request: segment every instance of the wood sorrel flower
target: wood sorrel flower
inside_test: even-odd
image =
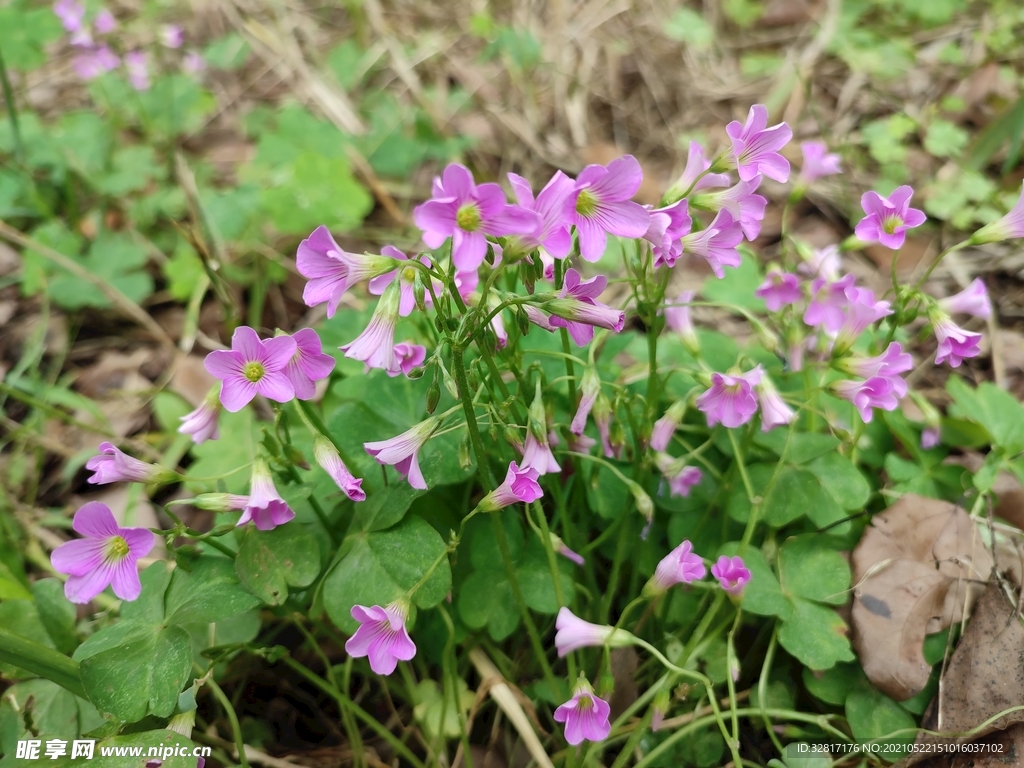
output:
[[[543,497],[543,491],[538,482],[539,472],[535,468],[525,466],[521,469],[514,460],[509,466],[506,477],[503,483],[494,490],[489,493],[478,503],[477,508],[484,512],[494,512],[516,503],[529,503]]]
[[[118,25],[115,18],[108,9],[101,8],[94,19],[94,26],[97,33],[103,35],[108,34],[116,29]]]
[[[972,235],[969,240],[969,244],[981,244],[995,242],[1004,240],[1024,237],[1024,186],[1022,192],[1012,209],[1005,215],[999,219],[983,227]]]
[[[929,450],[939,445],[941,441],[941,432],[939,428],[933,427],[927,427],[921,432],[920,441],[920,447],[924,450]]]
[[[735,247],[744,239],[740,223],[725,209],[719,211],[709,227],[701,231],[688,234],[681,238],[682,250],[699,255],[706,260],[714,273],[720,279],[724,277],[724,266],[737,267],[741,264],[741,258]]]
[[[296,345],[296,350],[285,368],[285,373],[294,388],[296,399],[309,400],[315,396],[315,382],[328,377],[335,367],[335,358],[322,352],[322,343],[316,331],[310,328],[304,328],[291,335]]]
[[[769,311],[778,312],[783,306],[800,301],[803,297],[803,291],[799,277],[794,274],[774,269],[768,272],[764,281],[755,291],[755,295],[763,299]]]
[[[584,372],[581,383],[581,398],[576,412],[570,426],[570,432],[575,435],[582,435],[584,431],[588,417],[601,390],[601,380],[595,366],[588,366]]]
[[[120,482],[137,482],[144,483],[169,482],[177,477],[176,473],[158,465],[147,463],[129,456],[109,442],[102,442],[99,446],[100,454],[89,459],[85,467],[95,473],[87,479],[90,484],[104,484]]]
[[[603,454],[607,458],[618,458],[621,447],[613,443],[611,434],[612,406],[608,399],[600,393],[592,410],[595,424],[597,426],[602,445]]]
[[[801,142],[800,146],[803,157],[803,164],[798,177],[798,185],[807,186],[820,178],[841,173],[840,164],[841,160],[837,154],[829,153],[826,143],[819,141]]]
[[[73,529],[85,538],[70,541],[60,545],[51,553],[51,564],[55,570],[70,576],[65,585],[65,594],[68,600],[77,604],[86,604],[110,585],[117,597],[129,601],[135,600],[141,592],[141,584],[137,569],[137,560],[151,552],[155,542],[155,535],[146,528],[120,528],[107,504],[93,501],[86,504],[77,511],[73,520]]]
[[[759,383],[755,386],[761,415],[761,431],[766,432],[778,426],[790,424],[796,416],[795,412],[785,403],[767,375],[763,375]]]
[[[938,300],[938,305],[941,309],[950,314],[957,313],[969,314],[985,320],[991,316],[991,305],[986,287],[980,278],[975,278],[964,290],[952,296]]]
[[[843,321],[837,332],[834,348],[836,352],[844,351],[853,345],[864,330],[873,323],[880,319],[893,313],[890,303],[886,301],[876,301],[873,290],[863,288],[851,287],[846,290],[847,304],[841,311],[843,317]]]
[[[693,300],[695,292],[691,290],[683,290],[672,303],[665,306],[663,311],[668,328],[681,336],[684,346],[692,353],[699,351],[699,342],[691,319],[690,304]]]
[[[716,211],[725,209],[739,222],[744,237],[751,242],[759,235],[767,204],[767,199],[755,193],[763,178],[759,175],[748,181],[742,180],[729,189],[692,197],[694,207]]]
[[[896,381],[902,384],[905,393],[905,385],[901,379],[878,375],[862,381],[845,380],[833,382],[830,387],[841,397],[851,402],[857,409],[863,421],[867,423],[872,421],[874,407],[889,411],[895,410],[898,405],[897,386]]]
[[[582,674],[574,689],[572,698],[557,708],[553,714],[554,720],[565,724],[564,734],[567,742],[574,747],[585,740],[597,742],[604,740],[610,734],[611,726],[609,719],[610,705],[595,694],[592,688]]]
[[[234,330],[231,350],[216,350],[208,354],[204,362],[207,372],[222,381],[220,396],[221,404],[230,412],[237,412],[247,405],[258,394],[278,402],[289,402],[294,396],[294,387],[284,370],[296,351],[296,342],[290,336],[281,336],[261,341],[255,330],[247,326],[240,326]]]
[[[538,380],[534,397],[529,410],[526,440],[524,445],[522,467],[535,469],[540,475],[559,472],[560,468],[550,448],[548,437],[548,432],[545,407],[542,398],[540,381]]]
[[[57,0],[53,6],[54,13],[60,20],[65,30],[69,32],[74,32],[80,30],[85,14],[85,7],[74,0]]]
[[[367,326],[359,336],[351,342],[340,347],[347,358],[363,361],[367,369],[380,368],[386,371],[401,369],[396,359],[394,337],[398,316],[400,290],[397,284],[392,283],[384,291]]]
[[[450,164],[444,169],[441,179],[434,178],[433,197],[415,208],[413,212],[414,221],[423,233],[423,241],[431,248],[439,248],[448,237],[452,237],[452,260],[459,271],[475,271],[484,260],[487,252],[487,236],[500,236],[536,233],[541,225],[540,217],[536,213],[508,203],[500,186],[494,183],[476,184],[470,171],[464,165]]]
[[[580,566],[584,565],[586,561],[583,557],[569,548],[562,539],[553,533],[549,533],[551,544],[554,551],[570,560]]]
[[[828,282],[839,280],[839,272],[841,265],[839,246],[832,244],[820,249],[814,249],[806,252],[799,248],[798,252],[802,259],[797,268],[798,272],[809,276],[823,278]]]
[[[650,225],[644,238],[651,243],[655,267],[666,266],[671,268],[682,254],[681,238],[692,230],[692,219],[689,214],[689,202],[684,198],[668,206],[650,211]]]
[[[811,284],[811,299],[803,316],[803,322],[812,327],[823,326],[828,333],[836,333],[843,324],[845,317],[842,310],[850,303],[847,294],[847,289],[854,287],[855,278],[851,273],[835,281],[824,278],[815,278]]]
[[[215,440],[219,438],[218,418],[221,406],[219,397],[220,387],[219,385],[211,389],[201,404],[194,410],[179,419],[182,423],[178,429],[178,433],[190,435],[194,443],[200,444],[208,440]]]
[[[292,520],[295,516],[294,512],[282,498],[275,487],[268,465],[263,458],[258,458],[254,461],[250,484],[250,493],[248,497],[232,497],[232,501],[241,503],[242,515],[235,525],[240,526],[253,522],[257,529],[265,531],[273,529]]]
[[[524,232],[511,235],[507,240],[506,251],[526,253],[542,247],[551,258],[564,259],[572,249],[572,240],[570,235],[572,200],[576,187],[575,182],[560,171],[556,172],[535,199],[530,182],[517,174],[509,173],[508,177],[519,206],[538,215],[540,224],[534,232]]]
[[[106,45],[101,45],[74,57],[72,64],[77,75],[82,79],[88,81],[98,77],[117,68],[121,62],[120,58]]]
[[[866,379],[876,376],[892,379],[897,397],[903,397],[907,391],[906,384],[899,375],[911,370],[913,366],[913,360],[911,355],[903,351],[901,345],[896,342],[891,342],[883,353],[877,356],[868,358],[847,358],[836,363],[836,367],[843,371]]]
[[[434,433],[441,422],[438,417],[431,417],[417,424],[407,431],[388,440],[364,443],[364,449],[382,465],[393,465],[400,474],[408,479],[410,486],[424,491],[427,487],[418,464],[418,452]]]
[[[741,375],[729,375],[715,372],[711,374],[712,386],[698,397],[696,401],[698,409],[705,413],[709,427],[721,423],[728,428],[734,428],[749,422],[756,412],[758,405],[753,389],[754,385],[760,383],[762,373],[759,366]]]
[[[606,248],[608,234],[629,238],[641,238],[648,231],[650,215],[644,207],[630,200],[639,188],[643,177],[639,162],[631,155],[626,155],[613,161],[606,166],[590,165],[584,168],[577,178],[570,216],[571,223],[575,224],[579,236],[580,254],[585,260],[593,262],[600,260]]]
[[[315,460],[320,467],[324,469],[341,490],[352,500],[356,502],[364,501],[366,497],[365,491],[361,487],[362,479],[353,476],[341,458],[333,443],[321,434],[315,438],[313,448]]]
[[[336,243],[326,226],[320,225],[305,239],[298,246],[296,257],[297,270],[307,281],[303,293],[303,301],[311,307],[327,302],[327,318],[333,317],[341,298],[348,289],[360,281],[372,279],[396,270],[396,260],[385,255],[363,254],[359,255],[346,252]]]
[[[403,342],[394,345],[395,367],[387,370],[389,377],[395,377],[400,374],[409,375],[412,370],[423,365],[426,358],[426,347],[409,342]]]
[[[732,150],[729,160],[732,166],[736,167],[741,181],[751,181],[758,173],[781,183],[785,183],[788,179],[790,171],[790,163],[778,151],[792,139],[792,131],[785,122],[767,128],[768,110],[764,105],[756,104],[751,107],[745,125],[733,120],[726,127],[726,131],[731,140]]]
[[[940,309],[936,308],[929,311],[929,316],[938,344],[935,361],[937,365],[947,363],[954,368],[959,367],[964,359],[973,358],[980,354],[980,346],[981,334],[968,331],[956,325],[948,315]]]
[[[654,423],[649,443],[650,447],[656,451],[665,451],[675,431],[686,412],[687,404],[685,399],[681,399],[674,402],[667,410],[665,414]]]
[[[422,281],[422,276],[419,269],[412,265],[411,261],[405,253],[390,245],[381,249],[381,255],[393,259],[397,262],[407,262],[385,274],[377,276],[369,280],[369,292],[374,295],[382,295],[388,285],[397,279],[400,285],[399,316],[404,317],[409,316],[416,305],[415,296],[415,286],[418,275]],[[431,295],[428,290],[424,295],[424,303],[428,305],[432,303]],[[432,262],[425,256],[421,256],[419,261],[429,267]],[[437,281],[432,281],[435,292],[439,294],[441,286]]]
[[[688,154],[686,166],[682,174],[675,184],[666,192],[665,199],[670,200],[677,199],[701,189],[716,187],[725,187],[730,185],[731,180],[728,174],[718,173],[705,173],[711,168],[711,162],[707,159],[702,145],[695,141],[691,141],[688,148]]]
[[[692,543],[688,540],[684,540],[660,561],[653,576],[649,580],[643,590],[643,594],[650,597],[662,594],[674,585],[682,583],[688,584],[705,577],[707,570],[702,558],[693,552]]]
[[[669,484],[670,496],[688,497],[692,488],[700,483],[703,475],[699,468],[687,465],[685,457],[675,458],[664,452],[658,452],[655,457],[655,464],[663,476],[664,480]]]
[[[872,190],[862,195],[861,204],[866,216],[855,226],[855,236],[863,242],[877,242],[891,249],[899,249],[904,243],[907,229],[917,227],[925,222],[927,216],[921,211],[908,206],[913,193],[913,189],[906,184],[894,190],[887,199]]]
[[[144,51],[136,50],[128,52],[124,56],[124,65],[127,72],[129,81],[132,87],[137,91],[145,91],[149,89],[150,85],[148,62],[148,56]]]
[[[631,644],[633,637],[628,631],[605,625],[599,625],[588,622],[574,615],[568,607],[562,607],[557,615],[555,642],[557,653],[560,658],[580,648],[607,645],[611,647],[623,647]]]
[[[751,576],[750,572],[746,567],[741,557],[737,556],[730,557],[722,555],[711,568],[712,575],[717,579],[724,590],[735,597],[741,595],[745,585],[750,581]]]
[[[367,657],[372,671],[377,674],[390,675],[396,670],[398,660],[408,661],[414,658],[417,649],[406,628],[410,605],[404,600],[398,600],[384,607],[378,605],[370,606],[354,605],[351,610],[352,617],[359,622],[360,626],[345,645],[346,652],[351,656],[357,658]]]
[[[625,315],[623,311],[614,309],[595,300],[603,293],[607,285],[607,277],[600,275],[583,282],[579,273],[571,267],[566,273],[563,287],[558,298],[545,302],[543,308],[551,314],[549,321],[552,326],[566,328],[578,346],[586,346],[593,338],[595,326],[621,332],[624,325]]]

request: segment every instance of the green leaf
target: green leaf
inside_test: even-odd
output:
[[[859,685],[867,683],[867,679],[859,663],[838,663],[829,669],[816,671],[804,667],[802,674],[804,683],[807,689],[813,696],[826,703],[836,706],[842,706],[850,692]]]
[[[289,586],[302,588],[310,585],[320,572],[320,550],[316,538],[294,524],[290,526],[280,526],[272,531],[247,530],[235,560],[235,569],[242,583],[251,592],[270,605],[281,605],[287,597]]]
[[[755,258],[747,249],[741,249],[741,263],[739,267],[733,268],[729,267],[724,269],[724,276],[721,280],[713,275],[705,280],[700,294],[708,301],[735,305],[744,309],[763,312],[765,308],[764,301],[755,295],[755,291],[763,280]]]
[[[33,679],[10,686],[0,701],[0,751],[10,755],[15,754],[17,739],[54,737],[71,740],[101,725],[104,721],[92,704],[86,700],[77,697],[55,683],[41,679]],[[36,735],[25,727],[30,723]]]
[[[82,248],[83,240],[79,235],[70,231],[62,220],[53,218],[30,232],[30,236],[36,241],[53,249],[66,256],[75,259]],[[23,252],[23,277],[21,285],[22,295],[27,296],[37,295],[46,286],[48,276],[57,272],[57,267],[40,253],[28,249]]]
[[[846,700],[845,705],[846,717],[855,738],[862,740],[877,739],[899,730],[917,728],[914,718],[894,701],[869,685],[862,685],[852,690]],[[916,735],[911,732],[898,737],[880,742],[896,744],[912,742]]]
[[[94,759],[85,763],[90,768],[143,768],[150,759],[146,757],[150,748],[162,750],[167,748],[170,756],[162,759],[160,768],[195,768],[197,758],[191,755],[195,743],[178,733],[164,729],[158,729],[105,738],[97,742],[94,749]],[[124,754],[103,756],[102,751],[105,747],[116,751],[117,747],[126,748],[141,748],[142,758],[127,758]],[[70,760],[70,749],[68,756],[49,763],[54,768],[77,768],[83,764],[81,759]],[[176,748],[181,748],[189,756],[173,756]]]
[[[993,444],[1002,448],[1012,455],[1024,451],[1024,407],[1013,396],[991,383],[985,381],[972,391],[960,377],[951,377],[947,384],[947,390],[954,400],[958,409],[957,415],[965,417],[983,426],[990,434]]]
[[[683,7],[677,10],[665,25],[663,31],[668,37],[685,43],[696,50],[706,50],[714,41],[715,35],[713,27],[707,22],[701,14],[689,8]]]
[[[251,473],[247,468],[252,463],[254,447],[259,441],[261,436],[259,428],[254,422],[251,409],[246,408],[236,413],[221,411],[219,419],[220,439],[192,446],[191,450],[195,460],[188,468],[188,488],[195,493],[218,491],[218,482],[208,478],[223,478],[224,489],[230,493],[242,494],[247,491]],[[192,481],[192,477],[204,478]]]
[[[52,133],[56,143],[64,153],[70,167],[86,180],[90,181],[104,172],[113,144],[112,124],[94,112],[84,111],[76,111],[63,114]]]
[[[428,679],[420,681],[416,687],[414,699],[415,703],[413,712],[415,720],[423,726],[430,740],[443,736],[447,738],[456,738],[461,734],[460,713],[465,717],[476,698],[462,679],[457,679],[457,696],[454,692],[447,676],[443,693],[436,681]]]
[[[358,533],[350,537],[351,546],[324,581],[323,592],[324,605],[331,620],[345,632],[354,632],[358,625],[349,613],[354,604],[384,606],[401,597],[424,578],[431,567],[446,551],[446,545],[436,531],[419,516],[409,516],[397,525],[384,531]],[[451,572],[447,557],[442,557],[439,564],[411,599],[420,608],[429,608],[441,602],[451,589]]]
[[[48,634],[54,642],[56,649],[65,654],[72,654],[78,644],[78,638],[75,631],[76,613],[75,606],[65,597],[63,583],[57,578],[44,578],[32,583],[32,592],[40,619]]]
[[[842,511],[861,511],[870,499],[870,487],[864,477],[847,457],[834,451],[823,455],[807,464],[806,468],[817,477],[823,487]]]
[[[50,648],[54,648],[55,644],[47,632],[34,603],[30,600],[8,600],[0,604],[0,627],[13,634],[22,637]],[[37,676],[7,663],[0,663],[0,675],[13,679],[21,679]]]
[[[119,290],[135,302],[140,302],[151,294],[154,287],[152,279],[143,269],[148,261],[148,254],[144,246],[136,242],[127,234],[105,232],[92,243],[86,257],[80,261],[87,270]],[[68,309],[76,309],[88,306],[107,307],[111,303],[98,287],[83,282],[69,273],[59,273],[50,283],[49,292],[56,303]]]
[[[146,188],[152,181],[163,181],[166,177],[166,168],[159,163],[154,148],[146,145],[127,145],[115,150],[112,160],[110,172],[94,177],[92,181],[98,190],[113,197],[121,197]]]
[[[779,528],[789,524],[803,515],[811,512],[816,506],[826,502],[820,480],[808,470],[790,466],[784,466],[777,475],[774,483],[768,490],[764,498],[762,512],[764,522],[774,527]]]
[[[924,148],[930,154],[936,157],[952,157],[960,154],[969,141],[969,135],[965,130],[946,120],[937,117],[929,126],[924,141]]]
[[[602,518],[611,520],[619,518],[629,510],[633,502],[633,498],[629,490],[617,475],[606,467],[599,465],[590,475],[590,479],[586,485],[587,497],[592,509]],[[627,470],[628,465],[622,464],[621,468]]]
[[[480,570],[472,572],[459,588],[456,603],[461,619],[472,629],[481,629],[486,627],[492,639],[499,642],[510,636],[519,625],[520,615],[516,607],[512,589],[504,574],[500,571],[487,571]]]
[[[777,616],[784,619],[791,615],[793,606],[782,590],[776,577],[761,551],[749,546],[742,553],[744,563],[751,573],[751,578],[744,588],[742,595],[742,606],[745,611],[764,616]],[[737,541],[722,545],[718,555],[735,556],[740,554],[741,546]]]
[[[368,497],[366,501],[357,505],[356,510],[360,523],[361,528],[365,531],[374,531],[386,529],[400,521],[405,515],[414,500],[423,495],[424,491],[412,488],[407,482],[390,484],[382,490],[374,493]]]
[[[173,624],[212,622],[230,617],[256,607],[260,600],[241,585],[232,560],[219,556],[202,556],[192,563],[190,573],[181,568],[175,569],[165,597],[167,622]]]
[[[833,610],[800,598],[794,598],[793,603],[793,613],[783,623],[778,636],[780,644],[801,663],[813,670],[826,669],[838,662],[853,661],[855,657],[846,636],[847,628],[844,622]]]
[[[535,537],[530,540],[523,557],[516,570],[519,586],[525,602],[530,609],[539,613],[553,615],[557,613],[560,607],[550,565],[545,551],[541,543]],[[574,594],[573,578],[560,570],[558,574],[563,594],[567,602],[571,602]]]
[[[227,71],[233,71],[244,65],[248,59],[251,52],[250,46],[245,39],[236,33],[232,32],[210,43],[203,51],[203,58],[210,67]]]
[[[373,198],[352,174],[348,162],[344,157],[326,158],[310,152],[305,152],[297,158],[292,166],[279,169],[281,183],[264,190],[262,197],[263,208],[268,212],[270,221],[280,233],[306,234],[319,224],[325,224],[333,231],[348,231],[360,225],[373,206]]]
[[[80,645],[74,657],[79,660],[82,683],[98,710],[123,722],[137,722],[148,713],[165,718],[174,711],[179,694],[190,676],[193,658],[189,636],[182,627],[153,625],[122,621],[98,632]]]
[[[139,115],[147,131],[167,137],[189,134],[199,130],[216,107],[216,99],[192,77],[184,74],[176,74],[156,78],[149,89],[138,93]]]
[[[850,569],[842,555],[827,545],[827,540],[819,534],[808,534],[787,539],[779,551],[778,569],[782,590],[788,595],[815,601],[839,605],[845,602],[850,585]]]
[[[334,48],[330,52],[327,57],[327,64],[345,90],[350,91],[358,85],[362,75],[360,64],[365,52],[355,41],[348,39],[342,41]]]
[[[19,578],[10,570],[6,564],[0,561],[0,600],[28,600],[32,599],[32,595]]]
[[[58,20],[49,8],[35,8],[25,7],[27,3],[16,2],[0,7],[0,45],[6,66],[15,70],[28,71],[42,66],[47,60],[45,49],[46,44],[59,38],[63,31]]]
[[[837,438],[827,434],[793,432],[787,441],[788,430],[775,429],[768,432],[758,432],[754,439],[756,445],[767,448],[781,458],[784,449],[786,461],[790,463],[800,465],[833,451],[840,442]]]

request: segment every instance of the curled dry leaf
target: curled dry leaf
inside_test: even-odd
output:
[[[922,725],[926,729],[953,733],[971,731],[989,719],[1007,710],[1024,704],[1024,625],[1020,617],[1020,602],[1016,584],[993,579],[979,600],[963,637],[950,659],[939,693],[926,712]],[[972,742],[979,745],[979,751],[965,752],[952,759],[947,756],[940,758],[923,753],[907,759],[897,768],[946,768],[951,765],[990,768],[1020,765],[1024,760],[1024,711],[1017,711],[1000,717],[972,736],[952,739],[957,742]],[[949,743],[949,739],[922,734],[918,738],[918,744]],[[982,744],[995,746],[989,753],[980,749]]]
[[[925,687],[932,669],[921,654],[925,635],[937,632],[962,618],[966,601],[973,603],[992,571],[992,561],[977,527],[964,510],[948,502],[907,494],[890,508],[875,516],[852,555],[855,590],[852,612],[853,643],[869,680],[880,690],[897,701],[907,700]]]

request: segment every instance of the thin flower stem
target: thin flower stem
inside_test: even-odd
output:
[[[214,695],[224,710],[230,723],[238,755],[237,759],[243,768],[250,768],[247,756],[246,755],[244,742],[238,718],[234,708],[225,693],[211,676],[206,681]]]
[[[550,532],[547,520],[539,501],[535,501],[530,505],[538,522],[542,541],[546,554],[553,581],[556,597],[559,607],[568,606],[569,604],[565,596],[561,581],[561,573],[558,566],[557,556],[552,545]],[[577,676],[574,655],[570,654],[567,659],[568,669],[568,676],[570,680],[575,680]],[[529,521],[529,513],[526,517]]]
[[[923,284],[942,260],[951,253],[961,250],[970,244],[970,240],[966,240],[949,247],[940,253],[920,278],[914,283],[914,289],[918,291]]]
[[[742,610],[737,608],[735,620],[727,638],[727,686],[729,694],[729,705],[731,714],[733,741],[739,744],[739,719],[737,713],[737,704],[734,674],[734,669],[738,670],[738,661],[735,650],[735,635],[741,623]]]
[[[767,697],[767,682],[772,665],[777,644],[778,631],[779,625],[775,623],[772,634],[762,667],[758,683],[758,704],[761,710],[766,731],[779,753],[783,753],[783,747],[772,727],[769,719],[765,713],[765,708]]]
[[[760,516],[761,498],[754,493],[753,487],[746,468],[742,452],[732,429],[727,430],[730,442],[735,454],[735,461],[750,503],[750,511],[749,516],[742,540],[741,548],[744,549],[750,542]]]

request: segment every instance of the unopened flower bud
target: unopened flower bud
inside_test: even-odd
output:
[[[434,377],[428,388],[426,396],[426,413],[433,414],[436,409],[440,399],[440,388],[436,369]]]
[[[426,292],[421,271],[416,268],[413,280],[413,294],[416,307],[422,312],[426,313]]]

